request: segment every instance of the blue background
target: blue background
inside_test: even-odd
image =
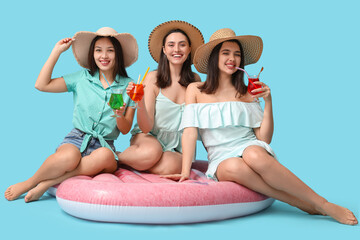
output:
[[[53,1],[6,1],[1,3],[1,55],[0,59],[2,91],[0,95],[2,131],[0,189],[1,194],[12,184],[29,178],[39,167],[47,156],[53,153],[59,143],[72,127],[72,94],[50,94],[37,91],[34,87],[35,80],[56,42],[65,37],[71,37],[78,31],[95,31],[104,26],[112,27],[119,32],[128,32],[134,35],[139,45],[139,60],[127,70],[132,78],[144,73],[147,67],[157,68],[147,49],[148,37],[153,28],[162,22],[175,19],[185,20],[197,26],[203,33],[206,43],[214,31],[227,27],[231,28],[239,35],[260,35],[264,42],[263,55],[258,63],[247,68],[249,72],[256,73],[263,66],[262,80],[268,84],[272,90],[275,121],[275,132],[272,145],[280,161],[321,195],[331,201],[348,207],[360,218],[359,168],[359,137],[360,133],[359,98],[359,21],[357,1],[315,1],[311,0],[293,1],[143,1]],[[360,227],[341,225],[326,217],[308,215],[278,201],[270,208],[260,213],[245,217],[217,222],[169,226],[102,223],[77,219],[67,214],[60,209],[55,199],[45,195],[41,201],[25,204],[22,196],[18,201],[9,202],[0,196],[0,235],[8,234],[17,239],[34,236],[56,239],[94,239],[114,237],[124,239],[174,239],[226,237],[261,239],[265,238],[290,239],[321,238],[336,239],[360,236]],[[57,77],[80,69],[70,50],[63,54],[54,69],[53,76]],[[117,139],[116,146],[120,151],[129,145],[129,134]],[[200,144],[197,159],[206,159],[206,153]],[[199,74],[204,81],[205,75]]]

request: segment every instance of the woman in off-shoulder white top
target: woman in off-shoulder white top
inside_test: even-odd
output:
[[[357,225],[357,219],[351,211],[338,205],[331,203],[316,193],[285,167],[277,161],[274,153],[269,145],[272,139],[273,129],[272,99],[269,87],[262,82],[254,82],[262,87],[249,93],[243,79],[244,73],[236,68],[241,67],[243,70],[245,65],[257,62],[262,52],[262,41],[260,37],[254,36],[238,36],[230,29],[220,29],[212,35],[209,42],[199,47],[194,55],[194,65],[199,72],[207,73],[207,80],[203,83],[193,83],[188,86],[186,93],[186,104],[180,129],[184,129],[182,140],[183,157],[182,174],[168,175],[168,178],[177,179],[181,182],[189,178],[192,160],[195,153],[195,147],[199,132],[202,141],[208,153],[209,166],[207,176],[218,181],[230,181],[240,184],[260,193],[287,203],[311,214],[327,215],[344,224]],[[256,100],[261,97],[265,103],[264,112]]]

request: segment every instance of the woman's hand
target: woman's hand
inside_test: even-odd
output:
[[[129,96],[130,91],[132,91],[135,86],[134,87],[135,83],[133,82],[129,82],[129,83],[126,89],[126,92]],[[143,88],[144,90],[145,86],[143,83]]]
[[[114,110],[113,108],[114,113],[119,116],[123,116],[126,108],[126,104],[125,102],[122,107],[119,108],[121,109]]]
[[[182,182],[189,179],[189,174],[171,174],[169,175],[162,175],[159,177],[166,178],[176,181],[181,182]]]
[[[112,109],[115,115],[117,115],[121,117],[125,115],[124,114],[126,107],[126,103],[124,103],[122,107],[119,108],[121,109]],[[108,102],[107,104],[110,106],[110,105]]]
[[[251,91],[251,92],[256,95],[252,95],[253,98],[263,98],[265,102],[271,100],[271,91],[269,87],[264,83],[259,81],[255,81],[254,84],[263,86],[261,88],[255,89]]]
[[[71,38],[65,38],[61,40],[55,44],[54,50],[61,54],[61,53],[66,51],[67,50],[68,50],[72,43],[75,39]]]
[[[129,82],[129,83],[126,89],[126,92],[129,96],[130,91],[135,87],[134,84],[134,82]]]

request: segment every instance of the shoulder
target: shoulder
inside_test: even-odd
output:
[[[84,79],[91,79],[92,77],[86,68],[81,70],[73,73],[67,74],[62,76],[62,78],[65,82],[66,85],[69,92],[74,91],[75,91],[76,87],[79,83],[85,83]]]
[[[155,85],[157,77],[157,71],[151,71],[153,72],[149,72],[144,80],[143,84],[146,85]]]
[[[186,104],[197,103],[197,98],[201,93],[199,87],[202,86],[203,83],[201,82],[194,82],[190,84],[189,84],[186,90],[186,94],[185,99]]]
[[[143,84],[146,86],[145,89],[145,91],[149,92],[149,91],[153,92],[156,97],[159,91],[159,87],[156,85],[157,75],[157,71],[151,71],[153,72],[149,72],[144,80]]]
[[[85,78],[89,76],[91,76],[87,69],[83,69],[79,70],[79,71],[64,75],[63,76],[64,80],[66,78],[70,79],[68,78]]]
[[[199,86],[200,87],[205,83],[201,82],[192,82],[194,83],[190,83],[187,88],[187,91],[196,92],[200,92]]]

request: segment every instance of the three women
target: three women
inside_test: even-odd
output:
[[[132,132],[131,146],[118,155],[119,161],[136,169],[159,174],[171,174],[166,177],[183,180],[189,179],[191,164],[195,155],[195,144],[199,134],[208,153],[209,166],[207,176],[218,181],[232,181],[245,186],[253,190],[295,206],[311,214],[329,215],[341,223],[352,225],[357,224],[357,220],[353,213],[347,209],[329,202],[317,194],[286,168],[278,162],[274,153],[269,145],[273,134],[273,124],[272,102],[270,88],[262,82],[256,82],[263,87],[248,93],[244,81],[244,73],[236,69],[257,62],[262,53],[262,39],[255,36],[238,36],[230,29],[222,29],[214,33],[208,43],[204,44],[201,32],[195,27],[188,23],[180,21],[171,21],[162,24],[155,28],[149,38],[149,50],[152,56],[159,64],[158,69],[149,73],[145,81],[145,95],[139,105],[137,123]],[[97,128],[100,119],[89,110],[78,110],[79,114],[74,114],[74,125],[76,129],[66,138],[55,154],[48,158],[32,178],[9,187],[4,194],[7,199],[12,200],[29,190],[24,201],[32,201],[38,199],[48,187],[69,177],[81,174],[92,175],[101,172],[112,172],[117,169],[111,141],[119,130],[123,133],[129,132],[135,111],[124,107],[117,112],[124,116],[111,122],[116,128],[106,134],[104,129]],[[94,68],[84,65],[91,70],[57,79],[50,79],[52,70],[61,52],[68,49],[73,39],[64,39],[57,44],[40,74],[36,85],[40,90],[53,92],[74,91],[76,101],[81,98],[81,89],[86,87],[78,87],[77,81],[107,89],[102,73],[104,73],[111,84],[117,84],[117,76],[127,77],[123,67],[116,68],[118,62],[127,61],[115,57],[121,56],[112,38],[102,37],[94,41],[94,48],[88,51],[88,61],[95,63]],[[196,49],[194,60],[197,71],[208,74],[205,82],[200,82],[199,76],[191,71],[191,64]],[[97,146],[86,156],[81,154],[90,146],[89,142],[95,139]],[[264,111],[253,98],[263,98],[265,102]],[[100,115],[108,115],[109,111],[103,103]],[[84,111],[90,115],[90,122],[84,118]],[[130,82],[128,91],[133,87]],[[185,130],[181,141],[182,130]],[[187,104],[184,110],[184,100]]]

